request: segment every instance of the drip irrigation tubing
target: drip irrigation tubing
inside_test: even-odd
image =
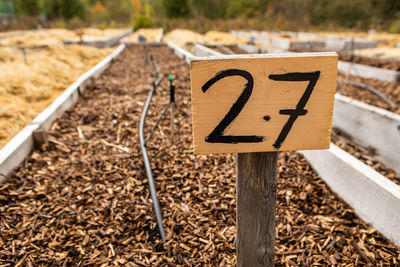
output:
[[[153,201],[153,207],[155,212],[157,224],[163,243],[166,241],[166,234],[162,223],[163,219],[162,213],[152,172],[146,146],[147,143],[153,135],[159,124],[161,120],[169,108],[174,106],[175,98],[175,87],[172,81],[172,76],[169,76],[170,86],[170,101],[157,120],[147,139],[144,138],[144,128],[149,107],[153,96],[157,88],[160,84],[162,79],[162,74],[158,65],[153,59],[152,55],[149,53],[150,62],[155,68],[157,72],[157,76],[150,91],[141,116],[139,127],[139,140],[142,152],[145,170],[148,179],[150,194]]]
[[[158,125],[160,122],[162,118],[165,114],[171,105],[171,103],[168,103],[168,104],[161,114],[159,118],[157,120],[150,134],[147,139],[146,138],[145,145],[146,145],[153,135],[158,126]]]
[[[384,95],[378,90],[373,87],[363,83],[347,80],[345,80],[337,79],[337,82],[340,83],[358,87],[369,91],[374,94],[380,98],[392,108],[396,108],[397,106],[388,98]]]

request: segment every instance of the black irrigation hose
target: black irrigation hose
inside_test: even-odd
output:
[[[163,111],[160,116],[157,120],[150,134],[147,139],[146,138],[145,145],[146,145],[153,135],[155,131],[158,126],[158,125],[162,118],[165,114],[171,105],[171,102],[170,102]]]
[[[144,126],[147,114],[153,95],[155,92],[161,81],[162,77],[159,67],[152,59],[152,57],[149,57],[155,66],[157,71],[157,80],[153,83],[153,87],[150,91],[145,105],[142,114],[139,127],[139,140],[142,152],[144,163],[149,185],[150,194],[153,201],[153,205],[156,217],[157,224],[158,226],[159,232],[164,243],[166,240],[166,236],[165,231],[163,227],[162,221],[163,221],[162,213],[160,205],[158,198],[153,176],[152,173],[146,147],[146,143],[144,137]]]
[[[388,98],[384,95],[378,90],[373,87],[363,83],[347,80],[345,80],[337,79],[337,82],[340,83],[358,87],[369,91],[371,92],[382,99],[385,102],[392,108],[396,108],[397,106]]]

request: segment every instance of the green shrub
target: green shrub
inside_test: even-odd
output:
[[[189,0],[163,0],[163,2],[162,3],[168,17],[170,18],[187,17],[190,13],[190,5]]]
[[[142,28],[151,28],[153,25],[153,21],[151,17],[146,15],[137,15],[135,19],[134,24],[133,26],[135,30]]]

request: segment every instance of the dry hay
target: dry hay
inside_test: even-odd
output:
[[[4,38],[0,40],[0,46],[17,47],[23,47],[27,48],[36,47],[53,46],[62,44],[64,39],[73,38],[77,35],[72,31],[64,29],[48,29],[50,30],[45,30],[25,31],[18,35],[13,36]]]
[[[50,29],[30,31],[23,31],[19,34],[15,34],[11,36],[0,39],[0,46],[15,47],[21,48],[23,47],[27,48],[40,47],[53,46],[63,44],[63,40],[74,40],[79,41],[80,39],[78,36],[79,32],[83,34],[82,37],[84,41],[97,40],[107,39],[122,33],[128,29],[107,29],[103,30],[91,28],[84,28],[73,31],[64,29]],[[6,33],[3,34],[7,37]]]
[[[243,43],[247,43],[246,39],[239,38],[232,35],[230,33],[217,31],[208,31],[204,36],[204,40],[205,44],[210,45],[230,45]]]
[[[229,33],[225,32],[214,31],[210,31],[203,35],[189,30],[183,29],[176,29],[165,35],[162,42],[170,42],[174,43],[183,48],[190,51],[194,53],[193,44],[197,43],[201,43],[207,45],[229,45],[233,44],[246,43],[247,40],[240,38],[234,36]]]
[[[7,60],[2,59],[6,57],[2,53],[4,48],[0,50],[0,57],[4,64],[0,64],[0,147],[10,140],[13,136],[27,124],[41,111],[51,103],[56,97],[79,77],[85,71],[94,65],[111,52],[111,49],[100,49],[84,46],[73,45],[69,46],[55,46],[46,48],[39,52],[32,52],[28,50],[25,63],[22,53],[12,56]]]
[[[183,29],[175,29],[164,36],[163,41],[164,42],[171,42],[181,47],[186,49],[190,48],[193,44],[198,43],[203,43],[204,37],[203,39],[203,35],[200,34],[189,30]]]
[[[147,42],[156,42],[162,31],[162,29],[160,28],[152,28],[150,29],[140,29],[137,31],[126,37],[121,41],[126,42],[132,42],[136,43],[139,42],[139,36],[141,36],[145,38]]]
[[[125,28],[120,28],[106,29],[102,30],[93,28],[85,28],[81,29],[78,29],[74,31],[74,35],[72,38],[68,38],[69,41],[80,41],[79,35],[82,34],[82,40],[85,41],[99,41],[114,37],[123,33],[127,31],[129,29]]]

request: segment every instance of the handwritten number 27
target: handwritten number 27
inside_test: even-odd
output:
[[[241,94],[225,116],[215,128],[205,139],[206,142],[213,143],[258,143],[263,141],[264,137],[253,135],[246,136],[224,135],[225,130],[240,113],[250,97],[254,86],[254,80],[251,74],[247,71],[236,69],[228,69],[218,73],[201,87],[204,93],[214,84],[220,80],[232,76],[240,76],[246,79],[247,82]],[[288,121],[285,124],[273,145],[276,149],[280,148],[288,135],[294,123],[299,116],[303,116],[307,114],[305,106],[309,99],[318,80],[320,75],[320,71],[316,71],[314,72],[294,72],[282,74],[275,74],[269,75],[269,79],[276,81],[294,82],[299,81],[309,81],[309,82],[305,91],[297,104],[295,109],[283,109],[278,112],[282,115],[289,115]]]

